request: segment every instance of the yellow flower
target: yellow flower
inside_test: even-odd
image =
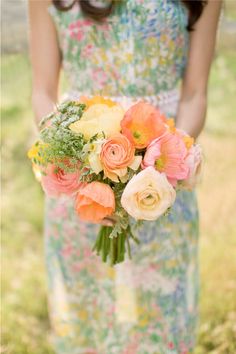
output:
[[[175,122],[173,118],[168,118],[166,122],[166,123],[168,126],[169,130],[171,133],[175,133],[176,129],[175,126]]]
[[[78,311],[77,315],[80,320],[87,320],[88,318],[88,314],[86,310],[82,309]]]
[[[118,105],[115,102],[109,99],[107,99],[101,96],[93,96],[92,98],[82,97],[82,102],[85,103],[87,109],[93,105],[98,104],[104,104],[110,107]]]
[[[128,63],[132,62],[133,58],[133,55],[131,53],[127,53],[126,56],[126,63]]]
[[[41,162],[42,164],[43,160],[42,158],[39,154],[40,150],[44,149],[46,146],[46,144],[43,144],[39,142],[36,142],[28,151],[27,155],[29,159],[34,159],[38,161],[39,163]]]
[[[84,146],[83,151],[89,153],[88,156],[88,161],[87,161],[89,164],[91,169],[97,174],[103,169],[100,158],[100,155],[102,147],[103,144],[106,140],[102,138],[98,138],[97,140],[92,142],[93,143],[88,143]]]
[[[99,133],[104,133],[105,137],[109,137],[113,134],[120,132],[121,128],[120,123],[124,115],[124,110],[118,105],[109,106],[109,104],[99,103],[92,105],[85,111],[80,119],[69,126],[71,130],[76,133],[82,133],[87,141],[88,140],[95,135]]]
[[[184,135],[183,140],[187,149],[189,150],[194,143],[194,138],[189,136],[185,136]]]
[[[33,145],[28,151],[27,155],[29,159],[36,158],[38,157],[39,148],[39,144],[37,143]]]

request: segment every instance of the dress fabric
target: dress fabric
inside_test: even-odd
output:
[[[188,354],[194,349],[198,316],[199,279],[198,266],[198,209],[195,191],[179,191],[173,207],[169,215],[163,216],[156,221],[145,221],[139,228],[135,229],[135,221],[131,219],[133,228],[140,241],[140,245],[131,244],[133,257],[131,261],[127,257],[124,263],[111,267],[103,262],[91,250],[100,225],[82,222],[74,212],[73,201],[67,197],[46,198],[45,219],[45,259],[48,281],[48,307],[51,324],[53,344],[56,354]],[[67,96],[72,98],[81,94],[100,94],[130,101],[143,97],[160,107],[167,115],[175,118],[178,104],[178,91],[186,64],[189,38],[186,28],[188,13],[180,1],[166,0],[127,0],[117,2],[114,12],[102,23],[97,23],[83,16],[77,4],[67,12],[60,12],[50,5],[49,10],[56,25],[63,61],[63,65],[69,86]],[[97,5],[104,5],[101,1]]]

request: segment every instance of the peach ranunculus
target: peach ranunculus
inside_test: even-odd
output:
[[[178,180],[182,180],[187,178],[189,173],[189,167],[186,163],[187,149],[183,140],[179,135],[166,132],[160,138],[154,139],[151,143],[147,148],[142,164],[142,168],[145,168],[149,166],[153,166],[157,171],[165,173],[170,183],[174,186],[176,186]]]
[[[122,182],[126,182],[127,178],[128,167],[134,170],[137,170],[141,162],[142,158],[141,156],[135,156],[135,149],[134,145],[130,142],[126,136],[119,133],[114,135],[107,140],[102,146],[102,151],[101,149],[100,157],[101,163],[103,167],[105,177],[107,177],[115,182],[119,182],[119,177]]]
[[[62,194],[71,195],[76,193],[80,187],[81,183],[79,179],[80,177],[80,173],[79,168],[75,172],[69,173],[58,167],[53,164],[49,164],[45,170],[41,177],[41,181],[42,187],[45,193],[50,196],[58,196]]]
[[[94,104],[89,107],[83,114],[81,118],[77,121],[71,124],[69,127],[73,132],[78,133],[82,133],[87,141],[95,135],[100,133],[104,133],[105,137],[107,138],[116,133],[120,132],[121,128],[120,123],[124,115],[124,111],[122,107],[118,105],[109,106],[108,104],[98,103],[99,104]]]
[[[172,186],[168,181],[164,173],[157,172],[153,167],[149,167],[136,175],[129,181],[124,190],[121,199],[121,203],[123,207],[127,212],[127,213],[133,217],[137,220],[155,220],[166,212],[168,208],[172,206],[175,200],[176,194],[175,190]]]
[[[196,145],[192,145],[188,152],[188,154],[186,158],[186,163],[189,167],[189,175],[186,179],[182,181],[181,186],[182,187],[189,190],[193,189],[200,180],[201,176],[202,168],[203,157],[202,156],[202,150],[200,145],[198,144],[194,144]]]
[[[104,218],[112,214],[115,210],[115,197],[112,188],[108,185],[100,182],[94,181],[87,184],[84,183],[79,190],[76,198],[75,207],[76,211],[81,219],[81,220],[86,221],[97,223],[101,222],[103,218]]]
[[[165,116],[156,108],[150,104],[144,101],[141,101],[134,105],[125,113],[124,117],[121,122],[122,133],[134,144],[135,148],[140,149],[147,147],[150,142],[164,133],[167,129]]]

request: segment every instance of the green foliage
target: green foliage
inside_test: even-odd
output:
[[[43,118],[39,126],[43,127],[49,120],[51,124],[40,131],[40,139],[42,142],[42,146],[39,145],[39,155],[42,159],[44,166],[49,163],[53,163],[62,168],[68,172],[78,168],[78,161],[81,157],[81,153],[85,142],[82,134],[77,134],[69,129],[69,125],[80,119],[86,105],[71,101],[57,106],[56,111]]]

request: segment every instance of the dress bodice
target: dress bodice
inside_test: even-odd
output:
[[[66,12],[60,12],[51,5],[49,10],[56,24],[63,61],[63,67],[71,89],[86,94],[99,94],[115,96],[119,95],[134,96],[142,96],[155,95],[161,91],[167,91],[176,87],[183,76],[187,58],[189,36],[186,27],[188,19],[188,11],[180,0],[122,0],[115,8],[114,12],[100,24],[86,17],[82,13],[77,3],[72,9]]]

